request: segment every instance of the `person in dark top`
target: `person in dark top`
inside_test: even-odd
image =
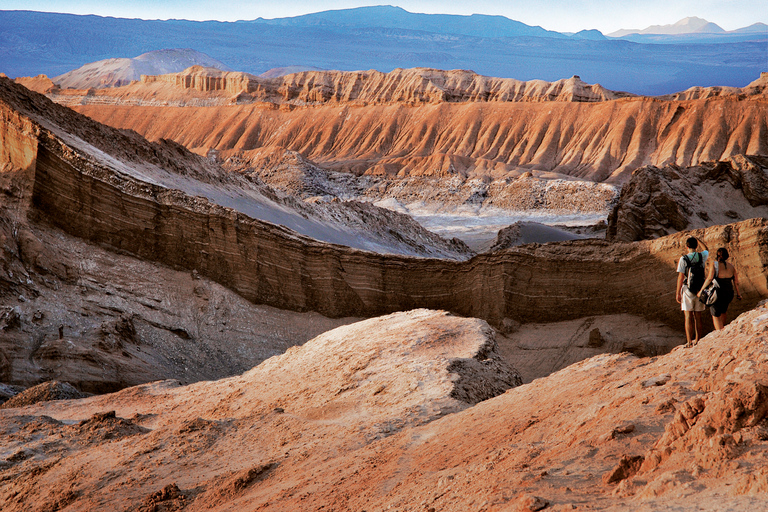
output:
[[[735,266],[727,262],[729,254],[726,248],[719,248],[716,252],[716,258],[713,266],[709,269],[709,273],[702,289],[706,288],[715,279],[719,287],[717,294],[717,300],[710,308],[716,330],[722,330],[727,322],[726,314],[729,305],[734,297],[734,292],[739,301],[742,297],[739,291],[737,272]]]

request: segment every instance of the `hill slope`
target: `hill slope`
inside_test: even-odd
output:
[[[492,332],[480,322],[422,310],[383,317],[337,329],[235,378],[181,387],[172,381],[149,384],[111,395],[0,411],[1,449],[10,456],[0,468],[0,502],[8,512],[63,505],[76,511],[100,508],[219,510],[383,510],[390,507],[408,510],[570,510],[579,509],[623,511],[670,509],[736,511],[762,508],[768,483],[764,459],[768,449],[768,370],[764,350],[768,306],[763,305],[735,320],[726,330],[705,336],[698,346],[648,360],[625,354],[592,358],[525,385],[514,387],[513,371],[499,364]]]
[[[644,165],[696,165],[702,161],[721,160],[737,154],[768,155],[768,103],[764,94],[741,99],[737,95],[686,101],[663,101],[641,98],[594,103],[512,103],[490,102],[440,103],[411,107],[400,104],[358,107],[341,104],[304,108],[283,108],[262,104],[202,108],[144,107],[101,105],[72,106],[77,110],[105,124],[134,130],[150,139],[170,138],[202,154],[214,148],[224,157],[243,156],[258,148],[279,148],[296,151],[325,168],[354,172],[407,176],[418,175],[502,175],[518,169],[545,170],[595,181],[624,182],[631,171]]]

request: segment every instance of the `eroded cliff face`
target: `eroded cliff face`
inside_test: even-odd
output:
[[[595,181],[624,182],[637,167],[667,165],[692,166],[741,154],[768,155],[765,77],[744,88],[698,88],[657,99],[636,97],[583,83],[578,77],[551,82],[491,78],[460,70],[447,71],[419,68],[381,72],[303,72],[276,78],[266,78],[196,66],[177,74],[145,76],[142,81],[123,87],[84,91],[51,89],[39,80],[28,80],[23,83],[103,123],[134,130],[151,140],[170,138],[203,155],[211,149],[238,154],[268,148],[293,150],[329,169],[393,176],[502,175],[522,169],[556,172]]]
[[[466,70],[447,71],[425,68],[399,69],[384,74],[375,70],[351,72],[333,71],[307,71],[276,77],[256,76],[240,72],[227,72],[200,66],[193,66],[182,72],[160,75],[141,75],[141,84],[101,91],[54,91],[53,99],[69,104],[123,104],[126,100],[125,92],[130,91],[133,98],[153,105],[160,98],[169,105],[182,106],[195,103],[197,95],[188,93],[195,91],[208,93],[218,104],[264,102],[289,105],[317,105],[338,103],[359,105],[388,104],[398,103],[412,105],[443,102],[546,102],[551,101],[596,102],[632,96],[631,94],[607,90],[598,84],[586,84],[577,76],[552,82],[540,80],[524,81],[483,76]],[[169,84],[159,96],[153,84]],[[37,84],[27,80],[33,87]]]
[[[77,237],[177,269],[197,272],[233,290],[250,301],[296,311],[314,311],[330,316],[371,316],[421,307],[449,310],[462,315],[482,318],[500,327],[506,318],[519,322],[543,322],[603,314],[630,313],[676,325],[680,315],[674,299],[675,268],[686,234],[680,234],[653,241],[619,244],[590,240],[528,246],[477,256],[466,262],[381,255],[317,241],[272,223],[257,220],[241,212],[160,184],[162,174],[146,175],[127,171],[107,158],[95,159],[79,153],[90,146],[74,146],[44,128],[38,137],[34,182],[31,197],[33,215]],[[725,243],[742,271],[742,291],[747,300],[733,307],[747,309],[766,292],[766,219],[757,219],[696,232],[712,246]],[[137,170],[143,157],[151,160],[194,178],[211,181],[223,171],[205,172],[212,163],[186,155],[182,147],[165,145],[169,152],[150,153],[154,146],[142,141],[135,152],[124,146],[115,149],[114,156],[129,155]],[[80,135],[87,138],[108,128],[82,123]],[[197,164],[189,169],[182,165],[186,158]],[[638,275],[654,276],[638,283]],[[98,139],[109,150],[107,139]],[[174,149],[180,158],[170,158]]]
[[[231,289],[251,301],[297,311],[316,311],[329,316],[370,316],[421,307],[444,309],[501,325],[506,317],[521,322],[560,320],[598,314],[632,313],[677,325],[680,315],[674,300],[675,265],[683,249],[684,233],[648,242],[615,244],[593,240],[529,246],[476,257],[466,262],[386,256],[318,242],[279,226],[252,219],[241,213],[183,193],[123,176],[117,181],[109,170],[79,161],[57,140],[43,139],[38,151],[33,201],[36,213],[69,234],[179,269],[194,270]],[[742,292],[748,300],[734,308],[749,308],[766,290],[766,253],[768,219],[755,219],[732,225],[716,227],[696,233],[712,246],[726,243],[742,271]],[[654,276],[638,283],[638,275]]]
[[[710,162],[693,167],[683,168],[673,165],[658,168],[651,166],[640,168],[633,172],[630,181],[623,186],[620,196],[608,220],[607,238],[611,240],[628,241],[655,238],[687,229],[695,229],[713,225],[720,225],[755,217],[768,217],[768,158],[753,156],[735,156],[724,162]]]
[[[760,77],[743,88],[713,86],[715,87],[693,87],[684,91],[659,97],[659,98],[664,99],[682,100],[710,98],[719,96],[740,95],[744,96],[759,95],[766,95],[768,92],[768,72],[761,72]]]
[[[248,73],[236,72],[227,72],[212,68],[208,68],[201,66],[192,66],[183,72],[161,75],[141,75],[141,82],[147,84],[160,82],[184,89],[192,89],[203,92],[221,91],[236,95],[243,92],[256,89],[257,77]]]
[[[644,98],[631,98],[595,103],[548,102],[544,103],[486,102],[441,103],[407,106],[402,104],[365,106],[333,105],[298,108],[280,108],[272,103],[221,107],[135,107],[116,105],[85,105],[72,107],[102,123],[134,130],[152,140],[169,138],[203,155],[214,148],[226,156],[228,151],[239,153],[272,147],[296,151],[325,168],[355,173],[383,174],[394,177],[463,175],[468,176],[499,176],[522,169],[552,171],[584,179],[622,183],[634,169],[647,165],[693,166],[706,161],[723,160],[739,154],[768,155],[768,101],[762,96],[726,96],[702,100],[666,101]]]

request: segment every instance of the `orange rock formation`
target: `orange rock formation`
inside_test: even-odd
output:
[[[297,151],[324,167],[352,172],[406,176],[454,173],[498,176],[520,168],[553,171],[594,181],[624,182],[631,171],[646,164],[691,166],[740,154],[768,155],[765,76],[743,89],[717,88],[694,89],[659,99],[633,97],[584,83],[576,77],[551,83],[486,77],[462,70],[444,71],[420,68],[389,72],[303,72],[276,78],[266,78],[196,66],[177,74],[142,77],[142,82],[119,88],[83,91],[48,91],[50,97],[108,125],[135,130],[149,139],[170,138],[201,154],[216,148],[224,157],[266,147]]]
[[[395,176],[462,174],[467,175],[501,175],[520,168],[552,171],[594,181],[624,182],[633,170],[644,165],[696,165],[704,161],[721,160],[739,154],[768,155],[768,100],[763,96],[725,96],[703,100],[667,101],[645,98],[630,98],[594,103],[552,102],[541,103],[493,102],[436,103],[410,107],[402,104],[364,106],[328,105],[300,108],[280,108],[273,104],[262,104],[208,107],[167,107],[108,105],[85,105],[72,107],[104,124],[136,131],[149,139],[170,138],[201,154],[216,148],[224,158],[260,148],[283,148],[299,152],[324,167],[356,173],[380,173]]]
[[[181,387],[169,380],[83,400],[48,402],[25,408],[0,410],[0,447],[7,456],[0,464],[0,503],[8,512],[35,508],[175,510],[384,510],[390,507],[408,510],[593,510],[761,510],[768,488],[764,459],[768,446],[768,373],[763,345],[768,323],[768,306],[764,305],[734,321],[726,330],[708,335],[693,349],[681,348],[649,361],[625,354],[597,356],[528,384],[509,389],[511,371],[498,363],[492,331],[476,321],[423,310],[377,318],[331,331],[238,377]]]

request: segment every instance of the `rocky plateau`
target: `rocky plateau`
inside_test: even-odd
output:
[[[608,92],[574,78],[553,83],[525,82],[488,78],[466,72],[419,69],[377,73],[304,72],[273,79],[261,78],[256,87],[248,75],[196,68],[180,74],[155,77],[124,87],[90,91],[48,92],[51,97],[105,124],[134,130],[151,140],[171,139],[202,155],[214,148],[225,158],[234,155],[241,157],[267,149],[295,151],[326,169],[401,177],[454,175],[503,177],[520,170],[552,172],[598,182],[623,183],[637,167],[673,164],[685,167],[742,154],[767,155],[766,74],[742,90],[691,93],[665,98],[632,97]],[[264,92],[255,102],[238,105],[216,105],[219,97],[253,87]],[[179,108],[179,97],[193,102]]]

